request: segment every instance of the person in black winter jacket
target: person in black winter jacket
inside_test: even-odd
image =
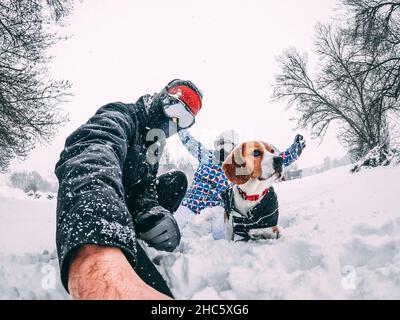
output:
[[[187,180],[182,172],[172,172],[157,178],[158,162],[167,138],[181,129],[192,126],[201,107],[202,94],[191,81],[173,80],[159,94],[142,96],[135,104],[111,103],[99,109],[97,113],[68,137],[55,169],[59,184],[57,207],[57,227],[56,238],[62,282],[67,291],[75,298],[110,298],[144,299],[149,298],[161,299],[172,295],[163,279],[138,243],[137,237],[159,250],[173,251],[180,242],[180,233],[172,214],[178,207],[187,190]]]

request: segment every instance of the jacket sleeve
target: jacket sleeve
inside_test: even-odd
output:
[[[297,134],[299,135],[296,135],[294,143],[285,151],[280,153],[279,156],[283,158],[283,164],[285,167],[290,166],[293,162],[297,160],[302,153],[302,152],[305,147],[305,141],[302,135]]]
[[[190,154],[196,158],[199,162],[203,162],[208,161],[212,158],[212,152],[204,147],[203,145],[190,134],[188,130],[181,130],[178,134],[183,144]]]
[[[153,208],[159,206],[157,191],[157,174],[159,165],[158,164],[154,166],[153,172],[149,173],[142,183],[141,183],[139,188],[131,188],[131,190],[138,189],[140,190],[139,193],[132,193],[129,189],[125,191],[126,193],[126,201],[128,208],[130,212],[135,218],[142,214],[149,212]]]
[[[295,162],[298,158],[297,154],[293,152],[294,151],[290,148],[280,153],[279,156],[283,158],[283,166],[286,167],[290,166],[291,164]]]
[[[68,137],[55,169],[59,184],[57,204],[57,224],[56,239],[61,273],[62,283],[67,290],[69,264],[79,246],[83,244],[94,244],[121,248],[130,263],[134,266],[136,261],[136,241],[132,217],[128,210],[124,200],[124,191],[122,179],[123,165],[127,154],[128,144],[134,132],[135,124],[132,112],[132,106],[119,103],[104,106],[85,124],[79,128]]]

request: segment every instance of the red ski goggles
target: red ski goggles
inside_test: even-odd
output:
[[[168,90],[168,96],[173,99],[169,104],[164,106],[164,111],[167,116],[171,118],[178,118],[178,126],[183,129],[191,127],[195,122],[195,117],[198,113],[202,106],[202,102],[200,96],[192,89],[186,86],[177,86]]]

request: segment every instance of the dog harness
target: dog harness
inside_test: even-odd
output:
[[[247,213],[247,217],[241,215],[233,214],[233,212],[238,212],[235,207],[234,202],[234,197],[233,186],[231,186],[223,192],[222,196],[224,203],[226,213],[229,218],[232,214],[233,232],[246,240],[254,239],[249,235],[249,231],[253,229],[262,229],[277,226],[279,214],[277,196],[273,188],[274,187],[269,188],[263,199],[255,206],[249,209]]]

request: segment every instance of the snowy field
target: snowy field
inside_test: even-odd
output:
[[[223,240],[214,240],[212,236],[212,221],[223,214],[221,208],[208,210],[201,216],[194,216],[184,231],[181,245],[173,254],[161,254],[153,249],[147,250],[159,265],[159,270],[164,274],[176,297],[180,299],[400,299],[400,222],[399,195],[400,167],[366,170],[353,175],[348,173],[349,168],[338,168],[322,174],[280,184],[275,186],[280,205],[280,224],[284,235],[281,239],[246,243],[234,243]],[[61,299],[68,298],[59,282],[55,249],[55,200],[42,199],[34,200],[17,190],[8,188],[0,185],[0,299]]]

